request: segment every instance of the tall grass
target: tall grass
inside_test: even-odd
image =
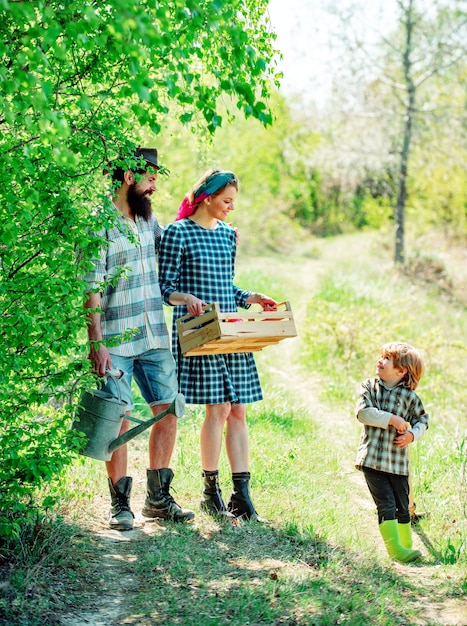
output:
[[[463,368],[459,366],[467,357],[467,318],[464,304],[441,297],[436,283],[428,290],[387,266],[348,261],[343,269],[335,269],[326,276],[319,288],[308,302],[306,317],[301,336],[301,361],[306,371],[313,372],[314,385],[322,401],[348,412],[353,411],[358,383],[373,374],[380,346],[387,341],[406,341],[421,349],[426,359],[426,372],[417,390],[430,416],[430,427],[423,439],[411,448],[411,462],[419,511],[424,507],[431,513],[425,526],[434,537],[432,550],[445,563],[461,562],[466,565],[467,532],[466,523],[467,491],[466,487],[467,439],[467,393]]]
[[[303,334],[302,361],[308,367],[320,367],[322,373],[328,375],[334,383],[327,391],[327,397],[332,400],[341,399],[345,401],[353,398],[354,389],[351,383],[373,374],[374,366],[381,344],[393,340],[408,341],[423,350],[426,360],[427,370],[422,382],[423,393],[427,403],[454,410],[454,418],[460,419],[466,396],[462,383],[464,373],[458,364],[467,354],[467,317],[463,306],[450,305],[437,300],[437,294],[430,295],[410,283],[401,275],[389,280],[378,272],[347,265],[346,270],[333,273],[326,278],[318,292],[309,300]],[[343,387],[335,386],[338,379]]]

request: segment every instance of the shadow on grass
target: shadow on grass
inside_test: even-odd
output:
[[[74,590],[81,590],[81,581],[86,579],[93,540],[85,534],[80,527],[67,523],[58,516],[42,516],[38,514],[18,519],[17,534],[0,540],[0,625],[10,626],[23,625],[33,626],[40,625],[54,626],[61,623],[58,616],[74,602]]]
[[[127,533],[85,532],[79,527],[56,520],[37,525],[10,552],[11,559],[4,558],[0,588],[0,624],[36,626],[40,624],[70,626],[81,624],[152,626],[159,623],[188,626],[255,625],[309,625],[346,624],[356,626],[371,624],[388,626],[420,624],[420,605],[429,591],[417,586],[412,577],[378,563],[376,559],[328,543],[309,530],[299,530],[291,524],[283,527],[247,523],[220,525],[201,513],[193,524],[154,523]],[[433,547],[425,535],[426,545]]]
[[[138,581],[124,623],[145,626],[159,623],[193,625],[300,624],[382,624],[389,625],[416,624],[413,584],[390,569],[380,566],[376,561],[363,559],[360,555],[329,544],[310,534],[245,523],[239,526],[221,526],[212,524],[203,530],[194,525],[178,526],[168,525],[154,541],[139,541],[135,551],[138,555],[137,573]],[[404,602],[399,601],[401,593],[407,597]]]

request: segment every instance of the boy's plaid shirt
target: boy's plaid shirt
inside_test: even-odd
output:
[[[418,395],[412,390],[406,387],[403,382],[393,387],[388,387],[378,378],[365,380],[361,386],[360,395],[356,407],[356,417],[363,409],[377,409],[372,415],[377,417],[372,422],[380,422],[380,426],[365,424],[361,437],[357,453],[356,468],[361,469],[365,467],[388,473],[409,476],[408,447],[402,448],[395,447],[393,442],[397,434],[396,428],[387,425],[392,415],[397,415],[405,419],[417,434],[417,438],[423,434],[428,425],[428,416]]]
[[[109,241],[108,247],[103,247],[99,258],[93,260],[94,269],[88,272],[85,277],[89,291],[98,287],[117,273],[122,267],[126,270],[115,285],[106,284],[102,292],[101,308],[103,312],[101,319],[101,326],[104,340],[117,339],[126,331],[135,329],[133,336],[128,340],[109,347],[109,353],[124,356],[135,356],[143,353],[150,349],[170,348],[169,336],[165,320],[157,272],[156,250],[158,250],[161,236],[161,229],[156,218],[152,216],[147,222],[138,216],[134,221],[121,214],[119,224],[102,233]]]

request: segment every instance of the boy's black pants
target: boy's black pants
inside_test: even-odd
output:
[[[369,468],[364,467],[363,471],[368,487],[376,505],[378,513],[379,525],[384,521],[397,519],[399,523],[410,523],[409,500],[409,485],[408,476],[397,475],[379,471]]]

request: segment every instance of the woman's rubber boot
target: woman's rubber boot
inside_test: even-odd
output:
[[[237,518],[263,523],[268,523],[265,519],[260,517],[256,511],[252,502],[249,488],[250,480],[250,473],[248,472],[232,473],[233,491],[227,506],[228,510]]]
[[[400,543],[402,547],[408,549],[412,549],[413,546],[412,537],[411,523],[398,523],[398,529],[399,533]]]
[[[176,522],[184,522],[194,518],[194,512],[182,509],[175,501],[169,490],[174,475],[172,470],[168,468],[163,468],[159,469],[147,469],[147,494],[142,513],[145,517],[154,519],[158,518],[170,520]]]
[[[406,548],[401,545],[399,533],[399,525],[397,520],[385,520],[379,526],[380,532],[386,546],[387,552],[392,559],[400,562],[407,563],[415,560],[422,556],[420,551]]]
[[[109,514],[109,525],[112,529],[124,531],[133,529],[134,521],[134,515],[130,508],[130,496],[132,485],[132,477],[123,477],[114,485],[109,477],[108,479],[109,488],[111,497],[111,508]]]
[[[203,470],[202,474],[204,481],[204,489],[200,505],[201,510],[221,520],[234,520],[235,516],[230,512],[227,509],[223,500],[219,482],[219,475],[218,470],[212,471],[207,471]]]

